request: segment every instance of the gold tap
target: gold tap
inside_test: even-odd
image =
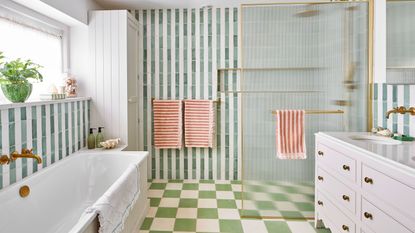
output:
[[[0,165],[6,165],[10,163],[10,159],[9,156],[5,155],[1,155],[0,158]]]
[[[396,107],[392,110],[389,110],[386,114],[386,118],[389,119],[390,114],[394,113],[398,113],[403,114],[408,113],[412,115],[415,115],[415,107],[411,107],[407,109],[406,107],[402,106],[398,107]]]
[[[10,158],[13,162],[14,161],[18,158],[29,158],[36,159],[38,164],[42,163],[42,158],[40,156],[33,154],[32,149],[22,149],[22,151],[20,155],[17,151],[12,152],[11,156],[10,154]]]

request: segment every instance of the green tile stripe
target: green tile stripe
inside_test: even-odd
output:
[[[155,150],[152,144],[152,115],[151,98],[170,99],[179,99],[182,95],[183,99],[195,99],[196,97],[210,99],[214,96],[218,96],[217,87],[212,84],[217,72],[215,68],[238,67],[238,8],[218,8],[216,9],[174,9],[152,10],[138,10],[134,12],[135,17],[139,20],[143,38],[140,48],[142,72],[140,75],[142,84],[143,104],[138,111],[143,111],[143,123],[139,133],[144,136],[142,149],[149,151],[151,155],[149,177],[160,179],[212,179],[216,177],[224,179],[237,179],[239,174],[238,167],[238,100],[236,95],[227,95],[222,102],[225,106],[223,119],[218,107],[217,118],[217,146],[214,150],[210,149],[193,149],[171,150],[167,149]],[[237,73],[231,75],[228,81],[237,86]],[[221,137],[221,124],[225,127],[225,137]],[[215,59],[216,64],[213,64],[213,50],[216,55]],[[231,97],[233,101],[232,106],[228,105]],[[182,40],[183,48],[179,48]],[[216,29],[213,33],[214,22]],[[226,41],[222,46],[221,40]],[[223,169],[222,162],[226,163]],[[233,108],[233,114],[229,113]],[[231,145],[233,149],[229,149]],[[232,152],[232,156],[228,153]]]
[[[9,154],[13,151],[23,148],[33,148],[34,153],[42,155],[43,162],[39,166],[34,159],[20,159],[5,166],[0,166],[0,189],[10,185],[38,171],[38,168],[44,168],[58,161],[67,155],[66,151],[63,147],[63,140],[67,140],[69,131],[72,133],[72,145],[67,144],[67,151],[71,147],[73,152],[78,149],[82,148],[85,143],[87,134],[85,132],[88,127],[90,107],[90,101],[86,100],[76,100],[71,102],[43,105],[38,105],[25,107],[1,109],[0,126],[2,132],[0,135],[0,154]],[[68,113],[68,105],[70,103],[72,111]],[[68,114],[72,115],[72,121],[69,122]],[[75,136],[75,127],[77,130],[77,136]],[[64,128],[62,122],[65,118]],[[83,133],[81,137],[81,129]],[[76,143],[75,137],[78,139]]]
[[[387,106],[397,107],[402,105],[406,107],[410,107],[413,105],[415,96],[415,85],[395,85],[397,84],[390,85],[383,83],[374,83],[373,110],[373,126],[381,126],[385,128],[389,125],[391,130],[394,132],[402,133],[408,135],[414,136],[415,132],[410,129],[414,127],[413,121],[411,116],[407,114],[403,115],[403,121],[398,121],[398,114],[391,115],[390,120],[386,119],[386,112],[392,108]]]

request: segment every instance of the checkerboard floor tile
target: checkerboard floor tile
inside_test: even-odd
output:
[[[244,183],[244,193],[242,193],[241,183],[237,181],[169,180],[152,180],[149,186],[150,209],[141,227],[140,233],[169,232],[173,233],[187,232],[248,233],[252,232],[259,233],[330,233],[330,230],[320,229],[316,230],[312,221],[301,221],[257,219],[241,219],[240,214],[251,216],[292,217],[302,218],[314,215],[313,197],[313,185],[305,184],[297,184],[255,181]]]

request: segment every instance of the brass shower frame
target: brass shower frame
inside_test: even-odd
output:
[[[335,1],[313,2],[278,2],[272,3],[240,4],[240,19],[238,23],[238,26],[240,30],[239,44],[240,44],[239,48],[241,56],[241,60],[240,64],[243,64],[244,55],[242,47],[243,29],[242,25],[243,19],[243,7],[255,7],[281,5],[300,5],[339,4],[357,2],[363,2],[368,3],[368,65],[367,102],[367,123],[368,131],[372,128],[373,120],[372,100],[373,96],[373,59],[374,13],[374,0],[356,0],[354,1]],[[314,220],[314,217],[307,217],[301,218],[277,216],[249,216],[241,214],[241,218],[266,219],[300,220],[301,221]],[[243,161],[244,155],[244,150],[242,146],[240,153],[241,165],[241,195],[241,210],[244,210],[244,187],[243,183],[244,177],[244,165]],[[220,77],[220,72],[231,71],[240,71],[240,84],[242,87],[243,81],[244,67],[239,68],[222,68],[217,70],[217,77]],[[241,131],[242,143],[243,141],[243,128],[242,126]],[[243,106],[243,98],[240,98],[241,106]],[[243,116],[241,113],[241,125],[243,121]]]

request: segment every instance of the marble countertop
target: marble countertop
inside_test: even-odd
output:
[[[351,138],[355,135],[374,135],[373,133],[365,132],[321,132],[317,134],[331,138],[341,143],[347,143],[351,147],[359,150],[363,150],[371,155],[380,157],[394,162],[405,167],[415,169],[415,141],[411,142],[402,142],[402,144],[396,145],[387,145],[379,144],[364,140],[355,140]]]

